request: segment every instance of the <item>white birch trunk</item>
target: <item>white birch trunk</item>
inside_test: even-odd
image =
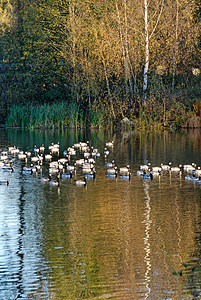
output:
[[[179,5],[178,4],[178,0],[176,2],[176,25],[175,40],[174,54],[173,69],[172,85],[172,93],[174,93],[175,77],[176,71],[177,55],[177,50],[178,46],[177,48],[178,38],[178,9]]]
[[[143,94],[144,106],[146,103],[147,95],[148,77],[149,58],[149,43],[148,26],[148,11],[147,0],[144,0],[145,12],[144,18],[145,24],[145,61],[144,70],[143,87]]]

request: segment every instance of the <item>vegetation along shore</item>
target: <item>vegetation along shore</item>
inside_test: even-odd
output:
[[[201,0],[165,1],[151,1],[148,6],[147,1],[118,0],[104,1],[98,0],[56,1],[32,1],[6,0],[0,4],[0,123],[13,127],[19,126],[26,128],[83,127],[88,126],[93,127],[130,126],[138,128],[201,128],[201,123],[201,5]]]

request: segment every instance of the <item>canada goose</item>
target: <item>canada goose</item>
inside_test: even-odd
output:
[[[18,147],[16,148],[14,145],[13,149],[10,150],[11,155],[12,154],[16,154],[20,152],[18,151],[20,151]]]
[[[196,164],[194,163],[190,164],[184,164],[183,166],[183,170],[187,170],[190,169],[195,168]]]
[[[34,152],[35,154],[39,153],[39,148],[37,148],[36,144],[34,147]]]
[[[85,160],[83,159],[80,159],[76,160],[75,164],[79,166],[82,166],[85,162]]]
[[[153,175],[150,171],[150,174],[146,174],[146,172],[141,175],[143,179],[153,180]]]
[[[142,170],[137,170],[136,174],[137,172],[137,175],[143,175],[144,171]]]
[[[72,147],[68,147],[67,151],[68,155],[72,156],[76,155],[76,150]]]
[[[111,168],[115,167],[115,163],[113,159],[112,162],[106,163],[106,168]]]
[[[85,168],[93,168],[94,166],[94,164],[89,162],[90,161],[86,160],[85,161],[82,165],[83,170]]]
[[[44,152],[45,150],[44,144],[43,143],[41,147],[40,145],[39,151],[40,149],[40,152]]]
[[[193,163],[191,164],[193,165],[183,165],[183,170],[189,173],[195,173],[196,169],[195,167],[197,166]]]
[[[7,181],[0,181],[0,185],[7,185],[8,187],[9,183],[9,180],[5,180]]]
[[[8,158],[8,156],[6,155],[1,155],[0,159],[3,160],[7,160]]]
[[[32,164],[31,163],[31,168],[33,173],[36,173],[38,171],[36,166]]]
[[[32,175],[33,173],[33,172],[32,168],[24,167],[23,166],[22,174],[25,175]]]
[[[49,167],[52,168],[58,168],[59,163],[57,162],[59,161],[53,161],[49,163]]]
[[[95,179],[96,175],[96,171],[94,170],[93,172],[85,173],[85,178],[91,178]]]
[[[59,141],[57,144],[51,143],[50,147],[49,145],[49,150],[56,149],[56,147],[58,151],[59,147]]]
[[[108,168],[107,170],[107,174],[113,174],[117,173],[117,167],[113,167],[115,168]]]
[[[114,141],[110,141],[112,142],[106,142],[106,147],[113,147],[114,145]]]
[[[8,152],[11,152],[15,149],[17,148],[14,146],[10,146],[12,147],[8,147]]]
[[[129,172],[126,174],[120,174],[120,178],[122,179],[126,179],[130,180],[131,178],[131,173]]]
[[[88,152],[89,151],[89,147],[87,146],[82,146],[81,149],[82,152]]]
[[[107,156],[109,155],[109,152],[106,147],[104,150],[104,155]]]
[[[35,173],[41,170],[42,168],[42,164],[41,163],[37,165],[35,165],[31,164],[31,166],[33,173]]]
[[[76,167],[76,163],[73,164],[75,165],[68,165],[67,163],[66,169],[69,171],[74,171]]]
[[[37,156],[33,156],[32,158],[31,156],[31,161],[34,162],[38,162],[39,161],[39,157]]]
[[[66,150],[63,151],[63,156],[65,157],[69,156],[68,153],[68,151]]]
[[[61,176],[62,179],[69,178],[71,179],[73,177],[72,172],[72,171],[69,173],[62,173]]]
[[[14,168],[11,166],[4,166],[3,168],[3,172],[9,172],[13,173],[14,172]]]
[[[84,142],[80,142],[80,144],[81,148],[88,147],[89,143],[89,141],[85,142],[87,143]]]
[[[92,168],[88,167],[90,168],[83,168],[82,171],[84,174],[91,174],[94,170],[93,166]]]
[[[129,172],[129,165],[125,166],[127,167],[123,167],[119,168],[120,175],[121,174]]]
[[[45,160],[51,160],[52,159],[52,155],[50,154],[46,154],[45,156]]]
[[[117,178],[117,171],[114,172],[116,173],[107,173],[106,177],[109,178]]]
[[[58,160],[58,163],[65,164],[69,161],[65,158],[62,158]]]
[[[77,180],[73,181],[75,182],[75,185],[82,186],[86,186],[87,184],[86,178],[84,176],[84,180]]]
[[[43,183],[49,183],[52,178],[50,174],[47,178],[45,177],[40,178],[40,182]]]
[[[147,163],[149,164],[140,165],[140,170],[148,170],[150,167],[151,163]]]
[[[195,172],[195,174],[197,177],[201,176],[201,170],[199,166],[198,168]]]
[[[92,153],[98,153],[99,152],[97,148],[95,148],[91,147]]]
[[[95,160],[93,158],[89,158],[88,161],[88,163],[95,164]]]
[[[80,143],[76,143],[72,146],[74,146],[74,148],[79,148],[77,149],[81,148],[81,147]]]
[[[152,167],[152,172],[155,173],[160,173],[162,170],[162,168],[160,167]]]
[[[1,155],[6,155],[7,157],[8,153],[7,151],[3,151],[2,150]]]
[[[84,154],[84,158],[89,158],[91,154],[88,152],[84,152],[83,156]]]
[[[92,151],[91,154],[92,157],[96,157],[100,155],[100,154],[101,153]]]
[[[54,154],[58,154],[59,152],[59,147],[52,147],[51,149],[51,153]]]
[[[24,152],[23,154],[23,150],[22,152],[18,153],[18,159],[27,159],[27,156]]]
[[[181,169],[182,165],[177,166],[179,167],[171,167],[170,170],[172,172],[181,172]]]
[[[164,171],[169,171],[171,167],[171,163],[167,164],[169,165],[163,165],[165,164],[161,163],[161,169]]]
[[[89,163],[85,163],[82,165],[82,169],[83,173],[89,173],[94,170],[94,165]]]
[[[6,166],[7,162],[8,161],[0,161],[0,167],[2,167]]]
[[[52,186],[58,186],[59,188],[60,184],[60,178],[61,177],[57,176],[57,180],[52,180],[51,174],[49,177],[50,181],[49,179],[49,184]]]
[[[187,175],[186,177],[185,175],[185,180],[194,181],[199,181],[199,178],[195,176],[191,176]]]
[[[27,157],[30,157],[31,156],[31,152],[30,151],[26,151],[25,153]]]
[[[51,174],[60,172],[59,166],[54,166],[56,167],[50,167],[49,170],[49,174]]]
[[[65,166],[63,164],[59,163],[58,167],[59,171],[60,171],[64,170]]]

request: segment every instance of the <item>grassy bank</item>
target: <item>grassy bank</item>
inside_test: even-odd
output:
[[[124,93],[124,85],[120,83],[114,86],[114,82],[110,83],[110,98],[103,86],[97,87],[97,94],[87,94],[83,91],[72,95],[71,91],[64,89],[65,85],[59,85],[53,88],[48,88],[44,89],[36,88],[31,84],[25,89],[23,81],[9,86],[8,90],[3,92],[0,101],[0,121],[10,127],[37,128],[86,127],[111,127],[120,125],[124,127],[149,128],[197,128],[201,127],[201,75],[195,76],[178,75],[175,79],[175,87],[173,92],[171,88],[171,76],[154,76],[150,77],[148,94],[146,104],[142,105],[143,101],[142,96],[139,92],[135,94],[126,96]]]
[[[94,127],[98,128],[103,127],[119,126],[124,127],[149,128],[186,128],[197,128],[201,127],[201,105],[199,101],[197,101],[190,107],[180,102],[163,100],[159,101],[153,98],[154,99],[149,100],[145,106],[140,106],[140,104],[133,104],[133,106],[123,112],[120,110],[115,119],[108,108],[104,108],[98,105],[85,109],[76,103],[68,104],[64,102],[54,104],[34,105],[30,103],[23,105],[12,105],[9,110],[7,116],[6,125],[10,127],[35,128],[42,128],[81,127]]]
[[[74,103],[68,104],[62,101],[61,103],[38,105],[37,106],[30,103],[23,105],[12,105],[9,110],[6,122],[6,125],[10,127],[14,127],[31,128],[29,129],[38,128],[49,128],[72,127],[83,127],[87,126],[98,127],[103,126],[104,123],[109,120],[107,112],[99,107],[91,107],[88,112],[84,111],[79,104]]]

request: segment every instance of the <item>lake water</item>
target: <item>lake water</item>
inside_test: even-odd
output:
[[[48,146],[52,143],[61,143],[59,156],[63,158],[63,151],[77,142],[89,141],[91,146],[98,149],[101,155],[95,160],[96,179],[87,180],[87,187],[75,186],[74,179],[83,179],[82,169],[78,167],[72,179],[61,180],[60,188],[41,183],[40,178],[47,177],[49,164],[46,160],[40,172],[29,175],[22,174],[22,169],[25,164],[24,160],[18,159],[17,155],[10,155],[13,160],[14,173],[5,173],[0,166],[0,180],[9,180],[9,186],[0,185],[0,300],[25,299],[155,299],[200,299],[201,287],[201,185],[197,182],[185,181],[185,172],[172,174],[164,172],[159,176],[154,176],[153,181],[143,179],[135,174],[141,165],[150,162],[154,167],[171,161],[173,165],[197,163],[197,167],[201,166],[201,132],[195,131],[178,133],[164,132],[140,132],[134,131],[122,132],[67,130],[47,130],[23,131],[19,129],[1,129],[0,134],[0,149],[5,150],[14,145],[24,151],[33,151],[35,145],[40,146],[44,144],[46,148],[45,153],[49,153]],[[130,165],[131,180],[106,177],[106,162],[111,162],[114,158],[117,168]],[[104,154],[105,143],[114,140],[114,146],[106,158]],[[71,162],[82,157],[83,153],[77,151],[76,157],[71,157]],[[59,158],[55,154],[54,161]],[[31,164],[28,158],[27,166]]]

